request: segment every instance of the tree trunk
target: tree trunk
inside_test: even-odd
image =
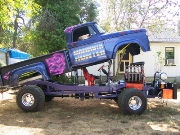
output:
[[[18,16],[16,14],[16,17],[14,21],[14,27],[13,40],[13,48],[16,48],[17,34],[18,28],[18,24],[17,20]]]

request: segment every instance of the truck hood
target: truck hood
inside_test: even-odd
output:
[[[131,44],[126,48],[129,49],[131,54],[134,55],[138,55],[140,52],[140,48],[141,48],[143,52],[150,51],[150,47],[148,38],[146,34],[146,30],[144,29],[137,29],[135,30],[130,30],[117,32],[111,33],[105,33],[101,35],[102,39],[106,41],[106,43],[111,41],[112,42],[114,42],[115,46],[113,47],[115,47],[114,51],[118,51],[118,49],[122,49],[121,46],[124,46],[126,44]],[[110,45],[111,47],[111,44],[107,45],[109,46]]]

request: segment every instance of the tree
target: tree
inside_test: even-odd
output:
[[[23,31],[26,26],[26,20],[31,16],[34,11],[38,9],[38,5],[33,2],[33,0],[9,0],[5,1],[1,1],[0,8],[1,15],[0,20],[0,42],[2,47],[11,48],[17,48],[17,50],[20,46],[19,43],[17,45],[17,41],[20,40],[22,42],[21,38],[22,39],[25,33]],[[23,48],[22,46],[21,48]]]
[[[12,8],[13,6],[14,8],[14,4],[13,0],[9,0],[5,1],[4,0],[0,0],[0,14],[1,12],[0,17],[0,23],[1,29],[3,29],[9,26],[9,24],[11,21],[11,17],[13,13]]]
[[[159,31],[162,27],[164,25],[168,22],[174,23],[170,17],[169,19],[170,15],[172,17],[178,14],[178,1],[170,0],[163,0],[165,1],[159,0],[109,0],[100,0],[102,5],[102,9],[100,9],[101,14],[100,23],[106,27],[106,24],[111,24],[111,31],[118,30],[131,29],[135,28],[144,27],[154,31],[155,30]],[[177,7],[177,10],[172,10],[172,8],[176,9],[174,8]],[[177,23],[176,21],[175,24]]]
[[[12,48],[17,48],[16,42],[18,37],[17,38],[18,34],[18,29],[21,29],[21,26],[19,24],[21,23],[17,20],[20,19],[21,19],[23,23],[24,27],[25,25],[25,21],[23,17],[22,16],[24,15],[24,11],[23,10],[19,10],[18,7],[16,10],[17,12],[15,16],[14,22],[13,27],[14,25],[13,30],[14,30],[13,35],[13,41],[12,45],[13,43]]]
[[[95,7],[92,1],[84,0],[50,0],[52,1],[37,0],[36,2],[43,6],[43,8],[41,14],[37,17],[38,21],[38,23],[35,32],[34,30],[34,35],[33,39],[34,43],[33,51],[34,49],[33,55],[36,56],[42,54],[46,54],[48,53],[66,48],[66,44],[64,30],[66,27],[84,22],[86,21],[95,20],[96,16]]]
[[[12,9],[13,4],[13,0],[3,1],[5,0],[0,0],[0,45],[2,46],[4,38],[6,34],[7,33],[5,33],[7,29],[10,29],[10,26],[9,25],[11,21],[11,19],[10,19],[13,13],[11,9]]]
[[[38,23],[37,24],[35,31],[33,33],[34,36],[33,37],[34,46],[32,48],[32,52],[34,56],[45,54],[55,51],[63,49],[65,49],[65,44],[66,46],[65,40],[64,29],[68,26],[73,25],[79,23],[78,10],[77,6],[74,6],[78,4],[79,3],[75,0],[59,1],[53,0],[46,3],[48,4],[45,5],[41,3],[39,3],[45,6],[42,9],[42,11],[36,19]]]
[[[98,13],[97,8],[97,3],[96,3],[91,0],[84,0],[80,1],[80,8],[81,6],[79,15],[80,17],[80,21],[81,23],[93,21],[97,21],[97,17]]]
[[[92,0],[34,0],[0,0],[0,47],[12,48],[16,48],[30,53],[35,56],[44,54],[66,48],[64,29],[69,26],[88,21],[95,20],[97,13],[95,10],[96,7]]]

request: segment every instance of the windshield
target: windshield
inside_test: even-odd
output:
[[[96,24],[94,25],[100,33],[105,33],[105,32],[101,27]]]

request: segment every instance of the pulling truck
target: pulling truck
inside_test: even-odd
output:
[[[44,105],[44,101],[50,101],[55,97],[74,97],[82,99],[89,97],[93,97],[101,99],[113,99],[118,105],[123,114],[141,114],[147,109],[147,98],[155,98],[153,97],[177,99],[177,85],[172,83],[165,82],[166,74],[157,72],[154,75],[154,81],[150,83],[145,82],[144,77],[144,62],[139,62],[133,63],[126,67],[126,71],[122,80],[115,82],[111,79],[110,74],[111,60],[115,58],[117,51],[126,48],[132,55],[136,55],[140,53],[140,49],[145,52],[150,50],[149,41],[145,29],[140,29],[123,31],[112,33],[105,33],[105,31],[94,22],[87,22],[87,23],[75,25],[67,28],[64,30],[66,37],[67,49],[58,51],[45,55],[3,67],[0,68],[0,88],[1,92],[11,89],[17,91],[16,101],[19,108],[26,112],[30,112],[39,111]],[[77,83],[67,84],[63,84],[59,82],[52,81],[51,78],[69,72],[75,71],[78,69],[82,69],[87,85],[81,85]],[[89,73],[86,67],[102,63],[109,62],[108,70],[107,72],[102,65],[98,70],[106,74],[107,78],[105,83],[94,84],[94,82],[98,77]],[[84,39],[78,40],[82,35],[89,35]]]

